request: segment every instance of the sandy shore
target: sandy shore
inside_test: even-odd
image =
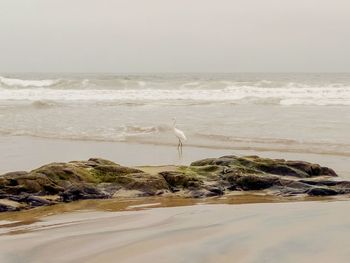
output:
[[[139,200],[89,200],[38,208],[26,211],[0,214],[0,261],[5,263],[78,262],[215,262],[349,262],[350,254],[348,248],[350,244],[349,230],[350,202],[338,201],[333,198],[314,198],[295,200],[251,192],[245,195],[232,196],[228,198],[211,198],[202,200],[151,198]],[[30,170],[46,163],[53,162],[87,159],[96,156],[108,159],[127,166],[172,165],[187,164],[198,159],[232,154],[239,155],[259,155],[265,157],[303,160],[334,168],[341,178],[350,179],[349,157],[322,154],[245,151],[233,149],[220,149],[200,147],[185,147],[183,156],[179,158],[176,146],[126,143],[59,140],[14,136],[0,136],[0,173],[18,170]]]
[[[154,208],[137,211],[109,212],[83,211],[47,217],[33,224],[1,228],[0,243],[0,262],[36,262],[180,262],[339,262],[348,262],[350,257],[349,215],[350,202],[299,202],[297,203],[263,204],[235,205],[200,205],[165,208]]]
[[[49,139],[19,136],[0,136],[0,174],[11,171],[26,170],[30,170],[42,165],[52,162],[79,160],[87,159],[91,157],[99,157],[108,159],[127,166],[162,165],[178,165],[182,164],[186,165],[195,160],[211,157],[217,157],[225,155],[232,154],[240,156],[245,155],[258,155],[263,157],[276,158],[281,158],[293,160],[302,160],[316,163],[333,168],[342,177],[350,179],[350,157],[344,156],[338,156],[323,154],[299,153],[291,153],[271,151],[262,151],[240,150],[228,148],[227,149],[221,148],[220,149],[204,147],[190,147],[185,145],[182,157],[179,157],[177,149],[175,145],[161,145],[113,142],[66,140]]]

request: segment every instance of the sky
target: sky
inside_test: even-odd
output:
[[[344,0],[0,0],[0,72],[111,72],[115,73],[152,72],[350,72],[350,0]]]

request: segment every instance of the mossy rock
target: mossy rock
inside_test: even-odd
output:
[[[91,158],[86,161],[74,161],[68,162],[75,165],[76,166],[84,168],[94,167],[102,165],[120,166],[117,164],[111,161],[100,158]]]
[[[216,181],[220,180],[220,176],[223,174],[224,168],[224,167],[216,165],[206,165],[202,166],[180,166],[177,170],[177,172],[184,175],[184,181],[200,181],[198,182],[207,181]]]
[[[112,161],[100,158],[91,158],[87,160],[89,161],[88,162],[97,164],[98,165],[119,165],[117,164]]]
[[[24,193],[30,193],[43,194],[41,195],[48,194],[56,194],[64,189],[58,185],[46,176],[42,174],[34,174],[22,173],[18,174],[12,173],[10,174],[6,174],[1,178],[0,182],[2,190],[8,194],[14,194],[18,195]]]
[[[220,174],[222,173],[224,169],[222,166],[214,165],[204,165],[206,166],[201,166],[197,167],[193,166],[185,167],[181,167],[177,170],[182,171],[185,173],[190,173],[192,172],[194,174],[205,177],[210,177],[214,175],[215,174]]]
[[[75,183],[86,182],[97,183],[97,181],[91,174],[88,170],[80,167],[72,163],[50,163],[52,164],[45,165],[35,170],[31,171],[31,174],[40,174],[44,175],[48,178],[54,182],[59,185],[66,185],[66,182]]]
[[[208,158],[196,161],[191,163],[190,165],[193,166],[200,166],[213,165],[228,166],[232,165],[236,158],[236,156],[232,155],[228,156],[223,156],[219,158]]]
[[[58,201],[70,201],[82,199],[108,198],[122,196],[149,196],[167,193],[184,197],[193,197],[197,198],[223,195],[228,190],[235,190],[244,191],[269,189],[268,193],[273,193],[280,196],[287,195],[306,194],[316,196],[344,194],[350,193],[350,181],[333,181],[323,176],[338,176],[332,169],[315,164],[301,161],[287,161],[283,159],[273,159],[250,156],[239,157],[232,155],[215,158],[210,158],[197,161],[188,166],[157,168],[156,172],[147,173],[139,169],[122,166],[111,161],[99,158],[91,158],[86,161],[74,161],[67,163],[51,163],[29,172],[18,172],[8,173],[0,176],[0,200],[5,200],[1,205],[0,210],[4,211],[13,209],[14,204],[19,204],[20,209],[52,204]],[[55,199],[46,200],[47,196],[56,196]]]
[[[323,167],[317,164],[301,161],[287,161],[283,159],[278,159],[262,158],[257,156],[253,156],[237,157],[233,155],[229,156],[225,156],[218,158],[210,158],[201,160],[191,163],[191,166],[198,167],[212,165],[216,165],[225,166],[235,170],[240,171],[244,173],[250,173],[263,174],[265,173],[283,176],[290,176],[302,178],[305,178],[317,176],[337,176],[337,174],[331,169],[327,167]]]
[[[99,165],[95,167],[93,167],[90,171],[91,175],[93,175],[93,176],[97,182],[101,183],[102,182],[120,182],[122,179],[123,181],[122,176],[125,175],[138,173],[142,173],[142,171],[138,169],[132,168],[116,165]]]
[[[169,187],[165,179],[161,175],[157,174],[158,175],[153,175],[141,172],[142,173],[138,172],[139,173],[134,173],[121,175],[117,177],[116,183],[121,186],[125,189],[130,190],[138,190],[143,192],[148,195],[153,195],[157,194],[158,191],[163,190],[169,190]]]
[[[175,188],[179,187],[183,188],[194,187],[198,187],[203,184],[203,182],[195,172],[183,173],[184,172],[174,171],[165,171],[160,173],[159,173],[172,188],[176,187]]]

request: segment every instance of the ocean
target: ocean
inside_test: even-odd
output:
[[[0,174],[17,170],[30,170],[51,162],[85,160],[91,157],[105,158],[127,166],[150,165],[188,164],[194,160],[231,154],[241,155],[254,154],[266,157],[311,161],[335,169],[339,176],[336,180],[350,180],[350,74],[106,74],[0,74]],[[135,207],[120,199],[75,202],[8,214],[1,217],[0,262],[37,262],[41,259],[54,259],[58,262],[110,262],[117,258],[124,262],[155,261],[166,262],[182,262],[229,262],[233,259],[238,262],[283,262],[309,262],[311,258],[317,262],[349,262],[348,246],[349,212],[348,194],[339,199],[327,198],[315,202],[256,204],[243,204],[263,200],[270,202],[268,194],[252,191],[252,196],[202,199],[195,203],[193,199],[187,199],[181,204],[171,199],[170,203],[179,207],[159,208],[167,199],[144,199],[139,211],[130,211]],[[178,128],[184,131],[188,139],[184,144],[183,155],[178,154],[172,127],[174,116],[177,120]],[[117,213],[120,204],[127,206],[125,211]],[[13,253],[14,246],[22,248]]]
[[[244,74],[114,74],[21,74],[15,75],[1,74],[0,81],[0,135],[21,135],[47,138],[100,141],[118,141],[154,144],[178,144],[172,132],[172,118],[177,117],[178,128],[184,131],[188,138],[187,145],[194,146],[223,148],[269,150],[285,152],[303,152],[350,156],[350,74]]]

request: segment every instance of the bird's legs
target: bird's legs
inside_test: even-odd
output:
[[[179,138],[178,146],[177,146],[179,154],[179,157],[183,156],[182,155],[182,145],[183,145],[181,140]]]

